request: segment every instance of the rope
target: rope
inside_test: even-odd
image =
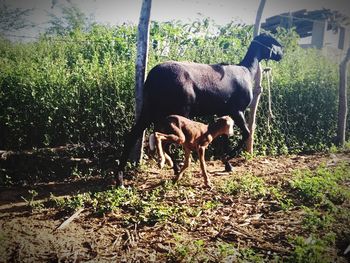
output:
[[[253,38],[252,42],[255,42],[259,44],[264,47],[265,47],[270,50],[271,53],[270,52],[270,56],[271,54],[273,50],[272,48],[262,43],[261,42],[254,39]]]
[[[270,50],[270,54],[269,56],[271,59],[272,53],[274,50],[274,48],[272,48],[258,41],[253,39],[252,42],[255,42],[264,47]]]
[[[272,110],[271,90],[271,84],[273,81],[272,73],[272,69],[271,67],[267,67],[263,69],[263,73],[266,75],[267,79],[268,97],[268,115],[267,124],[268,132],[271,133],[271,126],[270,124],[272,120],[274,117]]]

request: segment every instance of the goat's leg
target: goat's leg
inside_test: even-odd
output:
[[[191,150],[185,147],[185,158],[183,167],[182,167],[180,172],[174,177],[173,181],[176,182],[181,179],[181,178],[183,175],[185,171],[189,166],[191,161]]]
[[[169,161],[168,161],[170,167],[172,167],[175,175],[179,174],[181,168],[177,159],[177,156],[174,151],[173,153],[170,149],[171,144],[172,145],[176,147],[177,145],[169,142],[163,145],[164,152],[169,156]],[[169,163],[170,159],[171,161],[171,163]]]
[[[179,144],[181,144],[185,141],[183,133],[178,136],[179,135],[171,134],[166,134],[158,132],[155,132],[156,143],[158,152],[160,156],[160,159],[159,164],[160,168],[163,168],[166,160],[172,164],[173,166],[173,163],[169,155],[163,151],[162,142],[175,142]]]
[[[166,158],[164,152],[163,153],[162,140],[166,139],[164,134],[157,132],[155,132],[156,147],[159,155],[159,167],[162,169],[164,167]]]
[[[211,188],[212,186],[209,177],[206,167],[205,156],[205,147],[202,146],[198,148],[198,154],[200,162],[201,169],[202,171],[202,175],[204,179],[204,182],[205,186]]]
[[[119,158],[119,162],[118,171],[116,177],[117,185],[123,186],[123,174],[129,156],[132,149],[135,145],[137,140],[142,134],[145,129],[149,126],[149,122],[147,120],[145,116],[141,115],[137,122],[136,123],[132,128],[129,134],[128,133],[125,139],[124,146],[124,148],[121,157]]]
[[[168,164],[171,168],[175,168],[174,167],[175,164],[173,160],[175,159],[172,155],[170,151],[170,147],[171,143],[169,142],[166,142],[162,143],[163,150],[167,165]]]
[[[169,125],[172,130],[172,134],[162,134],[164,138],[163,139],[164,143],[174,143],[182,145],[185,141],[186,137],[185,136],[181,129],[180,129],[175,125],[173,123]],[[169,144],[166,148],[166,153],[164,156],[167,160],[170,166],[173,167],[174,172],[175,174],[179,174],[180,169],[178,164],[176,163],[178,162],[173,162],[172,159],[175,160],[175,158],[171,158],[170,155],[169,148]]]
[[[164,151],[164,155],[166,160],[166,162],[172,169],[174,165],[174,164],[171,158],[167,153],[168,152]]]
[[[241,111],[238,111],[233,114],[233,118],[235,122],[235,123],[239,128],[240,129],[242,134],[242,138],[239,142],[237,146],[228,154],[228,157],[229,159],[237,156],[242,150],[244,145],[249,137],[250,133],[249,129],[248,129],[244,115],[245,114]]]
[[[224,149],[225,154],[223,158],[222,159],[223,164],[224,162],[225,167],[225,171],[227,172],[231,172],[233,169],[233,167],[228,160],[230,159],[229,156],[230,151],[231,153],[232,147],[231,149],[230,144],[229,137],[227,135],[223,135],[221,141],[222,144]]]

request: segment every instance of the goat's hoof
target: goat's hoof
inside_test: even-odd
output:
[[[233,171],[233,167],[228,161],[226,162],[225,163],[225,171],[228,172],[232,172]]]
[[[175,174],[175,175],[172,180],[174,184],[178,182],[182,177],[182,174]]]

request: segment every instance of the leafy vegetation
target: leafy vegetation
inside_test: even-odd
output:
[[[240,194],[246,194],[255,198],[257,198],[262,197],[266,195],[268,190],[267,189],[266,185],[263,179],[256,176],[254,176],[250,174],[247,174],[238,176],[229,181],[226,181],[224,185],[221,187],[221,191],[224,193],[235,195]]]
[[[291,182],[291,186],[295,189],[300,197],[312,204],[320,206],[329,206],[330,210],[333,206],[333,204],[343,203],[347,199],[350,197],[350,193],[349,189],[342,187],[337,183],[341,181],[350,178],[349,168],[345,165],[338,167],[334,170],[324,167],[319,167],[314,173],[308,170],[304,171],[298,171],[294,177]]]
[[[65,21],[57,21],[52,17],[52,31],[31,43],[11,43],[4,39],[0,40],[1,61],[0,80],[0,127],[2,134],[0,141],[0,149],[26,149],[36,147],[53,146],[71,143],[88,143],[94,141],[106,141],[116,145],[118,151],[122,146],[124,133],[129,130],[134,118],[134,95],[136,31],[135,26],[127,25],[112,27],[95,24],[76,10],[66,9]],[[310,49],[305,50],[298,47],[296,33],[280,30],[276,36],[283,44],[286,50],[284,59],[279,63],[269,63],[273,70],[272,99],[274,116],[270,132],[267,126],[267,98],[263,95],[258,113],[256,154],[280,154],[324,150],[331,146],[336,132],[337,94],[338,73],[335,64],[323,57],[319,51]],[[149,63],[148,70],[156,64],[168,60],[186,60],[204,63],[216,63],[220,62],[237,63],[242,59],[252,38],[252,27],[232,23],[222,26],[215,25],[209,18],[186,24],[176,21],[160,23],[152,21],[151,28]],[[264,87],[268,86],[265,78]]]
[[[293,262],[300,263],[304,262],[315,263],[329,263],[334,262],[334,253],[333,256],[331,251],[330,246],[334,245],[335,239],[334,234],[329,234],[323,239],[316,238],[312,236],[306,239],[302,237],[297,237],[291,242],[295,245],[295,249],[289,259],[289,262]]]

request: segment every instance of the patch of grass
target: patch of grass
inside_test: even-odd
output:
[[[183,221],[180,218],[185,215],[184,214],[183,208],[182,210],[180,206],[171,206],[163,203],[145,202],[143,207],[141,211],[139,211],[137,218],[140,224],[141,223],[145,223],[151,225],[153,225],[158,222],[163,222],[167,220],[171,220],[173,222]]]
[[[54,204],[54,206],[67,210],[76,210],[83,207],[92,207],[97,214],[101,214],[110,212],[115,211],[123,206],[129,206],[127,205],[136,206],[141,201],[136,191],[130,188],[117,188],[115,189],[92,193],[88,192],[69,197],[62,198],[58,198],[51,195],[49,201]]]
[[[322,238],[322,239],[311,236],[306,239],[300,236],[295,237],[291,241],[294,247],[294,250],[288,259],[288,262],[292,263],[328,263],[335,262],[335,256],[336,256],[332,250],[331,246],[333,246],[335,242],[335,237],[334,233],[329,233]]]
[[[92,200],[91,195],[90,193],[82,193],[84,194],[79,194],[74,196],[62,198],[58,198],[53,196],[53,195],[50,196],[50,200],[56,207],[69,211],[75,211],[79,209],[80,208],[87,207],[87,206],[92,204]]]
[[[247,161],[253,160],[256,155],[253,151],[253,153],[246,152],[248,151],[243,151],[241,154],[242,157]]]
[[[217,248],[216,253],[213,254],[217,256],[216,257],[218,262],[229,262],[232,257],[237,254],[237,249],[235,248],[233,244],[231,244],[223,242],[220,242],[216,244]]]
[[[350,141],[346,141],[344,145],[345,146],[339,147],[333,144],[329,147],[328,152],[333,154],[345,152],[349,152],[350,150]]]
[[[241,262],[252,262],[261,263],[265,262],[263,255],[257,253],[252,249],[248,248],[244,248],[239,251],[240,255],[238,260],[236,261]]]
[[[240,249],[235,247],[235,245],[221,241],[218,241],[214,243],[211,243],[201,239],[196,239],[192,240],[178,234],[174,233],[174,240],[173,242],[175,245],[174,249],[169,253],[168,258],[170,261],[179,262],[237,262],[241,263],[252,262],[271,262],[266,260],[265,260],[264,256],[258,253],[254,249],[244,248]]]
[[[123,206],[131,206],[136,207],[140,205],[141,201],[137,191],[131,188],[117,188],[115,189],[109,190],[93,194],[92,199],[92,204],[94,208],[97,213],[105,213],[114,211],[118,209]]]
[[[330,229],[335,220],[335,219],[331,213],[325,212],[320,211],[306,207],[302,207],[305,212],[305,214],[303,218],[303,227],[308,230],[312,232],[321,231],[325,231]]]
[[[262,178],[253,175],[249,173],[239,177],[232,177],[222,185],[220,187],[220,191],[226,194],[234,195],[247,194],[255,198],[259,198],[264,196],[268,193],[268,189],[266,184]]]
[[[292,199],[287,197],[286,193],[285,193],[280,189],[272,186],[268,188],[269,193],[273,199],[277,200],[282,209],[283,210],[287,210],[293,207],[294,205]]]
[[[293,189],[296,190],[298,195],[306,202],[315,205],[320,205],[328,207],[330,209],[334,209],[334,204],[342,204],[345,200],[350,198],[350,190],[340,185],[339,183],[344,180],[350,178],[350,170],[348,166],[344,165],[340,165],[333,168],[328,168],[324,166],[320,166],[317,170],[313,171],[309,170],[300,170],[296,172],[293,178],[290,182]]]
[[[181,261],[189,262],[193,262],[200,259],[202,260],[206,259],[206,261],[208,261],[207,256],[203,254],[203,249],[204,241],[202,240],[197,240],[193,241],[185,240],[185,238],[178,234],[174,233],[174,237],[175,241],[174,240],[175,246],[174,250],[170,253],[169,257],[177,262],[183,262]]]
[[[132,188],[117,188],[110,190],[92,193],[86,193],[80,194],[70,197],[62,198],[58,198],[51,196],[49,201],[54,204],[55,207],[70,211],[74,211],[82,207],[92,208],[95,213],[100,215],[111,212],[122,211],[124,222],[127,224],[133,223],[142,224],[153,225],[158,222],[163,222],[168,220],[175,223],[187,223],[187,216],[193,216],[190,214],[193,208],[183,205],[173,204],[169,204],[164,200],[167,193],[165,190],[169,185],[165,187],[159,187],[150,192],[140,192]]]

